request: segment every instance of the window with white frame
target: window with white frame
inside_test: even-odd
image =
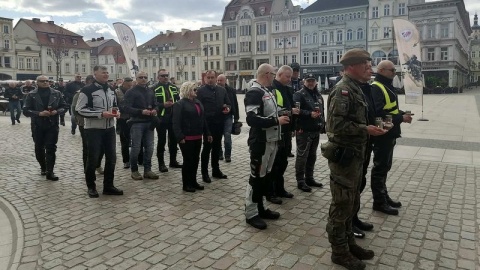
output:
[[[235,38],[236,36],[236,27],[228,27],[227,30],[227,38]]]
[[[318,52],[313,52],[312,55],[312,64],[318,64]]]
[[[307,65],[309,64],[310,56],[309,52],[304,52],[303,55],[303,64]]]
[[[34,58],[34,70],[39,70],[40,69],[39,60],[38,58]]]
[[[342,30],[338,30],[337,33],[337,42],[343,42],[343,32]]]
[[[52,72],[52,62],[47,62],[47,70],[48,72]]]
[[[184,80],[187,81],[188,81],[188,72],[184,72]]]
[[[372,28],[371,31],[371,40],[377,40],[378,38],[378,28]]]
[[[327,43],[328,35],[326,31],[323,31],[321,35],[321,42],[322,44],[326,44]]]
[[[30,58],[26,58],[26,69],[31,70],[32,68],[32,59]]]
[[[435,25],[429,25],[427,29],[427,38],[433,39],[433,37],[434,39],[436,35],[435,34]]]
[[[24,66],[25,58],[23,57],[18,57],[17,62],[18,60],[18,65],[17,63],[18,69],[22,70],[26,67]]]
[[[399,3],[398,6],[398,14],[399,16],[406,15],[406,3]]]
[[[304,44],[308,44],[309,42],[309,37],[308,33],[305,33],[303,37],[303,42]]]
[[[4,41],[4,48],[6,49],[10,49],[10,40],[6,39]]]
[[[275,56],[274,59],[275,66],[278,67],[280,66],[280,56]]]
[[[372,18],[378,18],[378,7],[372,7]]]
[[[294,63],[297,63],[297,55],[295,54],[291,56],[292,61],[290,62]]]
[[[240,52],[251,52],[251,42],[240,42]]]
[[[191,59],[191,64],[193,67],[196,63],[196,59],[195,56],[192,56]]]
[[[440,30],[441,38],[448,38],[449,36],[449,24],[443,24],[440,26]]]
[[[364,32],[363,28],[359,28],[358,30],[357,28],[357,40],[363,40],[364,38]]]
[[[10,30],[9,32],[9,26],[8,25],[4,25],[3,28],[3,33],[8,34],[9,34]]]
[[[193,81],[197,80],[196,79],[196,74],[193,70],[191,76]]]
[[[435,59],[435,49],[433,48],[428,48],[427,51],[427,60],[430,61],[434,61]]]
[[[442,47],[440,52],[441,52],[440,58],[442,58],[439,60],[448,60],[448,47]]]
[[[251,34],[251,25],[244,25],[240,26],[240,36],[250,36]]]
[[[384,16],[390,16],[390,6],[389,4],[385,4],[384,7]]]
[[[314,33],[313,34],[312,39],[312,43],[315,44],[317,44],[319,40],[318,37],[318,33],[316,32]]]
[[[353,40],[353,31],[352,29],[348,29],[346,33],[346,40],[349,41]]]
[[[277,20],[274,25],[274,31],[276,32],[280,31],[280,24]]]
[[[68,73],[66,74],[70,73],[70,63],[65,63],[65,73]]]
[[[266,27],[266,23],[259,23],[261,24],[257,24],[256,30],[256,34],[259,35],[266,35],[267,33]]]
[[[336,62],[339,63],[341,58],[342,58],[343,54],[343,51],[341,50],[337,50],[336,53]]]
[[[328,52],[324,51],[322,51],[321,54],[321,64],[327,64],[328,62]]]
[[[82,73],[86,73],[86,64],[82,64]],[[112,65],[112,67],[113,67],[113,66]],[[113,73],[113,72],[112,71],[112,73]]]
[[[156,60],[154,57],[152,60],[152,67],[156,67]]]
[[[261,52],[265,52],[267,48],[267,42],[265,41],[257,41],[257,51]]]
[[[296,30],[297,28],[297,21],[296,20],[292,20],[291,24],[292,30]]]
[[[294,35],[294,37],[291,37],[291,47],[293,48],[297,47],[297,39]]]
[[[227,47],[227,54],[236,54],[236,43],[232,43],[234,44],[228,44]]]

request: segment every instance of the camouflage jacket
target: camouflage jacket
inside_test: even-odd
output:
[[[329,96],[327,103],[328,109],[326,130],[329,141],[344,147],[352,147],[361,157],[369,136],[366,129],[367,123],[367,104],[359,83],[345,75],[340,82],[336,84]]]

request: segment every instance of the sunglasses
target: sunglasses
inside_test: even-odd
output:
[[[140,76],[136,78],[140,79],[148,79],[148,77],[146,76]]]
[[[50,81],[48,80],[37,80],[37,82],[42,83],[47,83]]]
[[[159,75],[159,77],[164,77],[164,78],[169,76],[169,74],[161,74],[163,75]]]
[[[383,69],[386,70],[393,72],[396,72],[396,69]]]

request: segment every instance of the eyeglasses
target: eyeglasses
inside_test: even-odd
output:
[[[140,79],[148,79],[148,77],[146,76],[140,76],[136,78]]]
[[[48,80],[37,80],[38,83],[47,83],[50,81]]]
[[[392,69],[383,69],[386,70],[393,72],[396,72],[396,69],[394,68]]]
[[[164,77],[165,78],[169,76],[169,74],[162,74],[157,76],[162,77]]]

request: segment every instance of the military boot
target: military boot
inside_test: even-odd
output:
[[[159,171],[163,173],[166,172],[168,172],[168,168],[166,166],[164,160],[164,156],[162,151],[161,155],[158,156],[158,159]]]
[[[331,259],[333,263],[340,265],[350,270],[361,270],[365,269],[366,265],[366,264],[354,256],[349,252],[347,251],[348,252],[338,253],[333,253],[332,251]]]
[[[354,244],[353,245],[349,245],[349,249],[351,254],[357,258],[361,260],[368,260],[372,259],[375,255],[373,250],[371,250],[365,249],[358,245]]]

